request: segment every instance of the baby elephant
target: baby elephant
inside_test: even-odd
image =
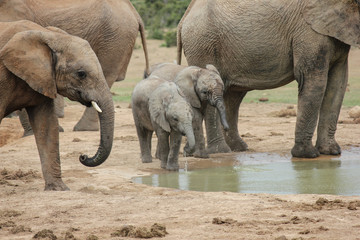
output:
[[[205,144],[202,123],[205,112],[211,108],[208,105],[215,107],[210,109],[216,109],[219,114],[224,130],[228,130],[229,127],[226,118],[223,96],[224,85],[219,73],[213,65],[206,65],[206,68],[201,68],[194,66],[183,66],[172,63],[162,63],[151,66],[150,76],[157,76],[163,79],[177,84],[184,94],[187,100],[193,108],[194,116],[193,121],[193,125],[196,145],[195,148],[194,156],[205,158],[209,156],[205,148]],[[190,155],[191,153],[186,145],[184,150],[184,154]]]
[[[195,146],[195,139],[192,126],[193,114],[192,108],[185,98],[182,92],[175,83],[168,82],[155,76],[152,76],[141,81],[136,85],[132,94],[132,110],[135,123],[140,144],[142,163],[152,162],[151,149],[151,142],[153,131],[156,132],[158,139],[158,156],[161,161],[161,167],[170,170],[179,170],[178,157],[182,135],[187,137],[189,147],[192,151]]]

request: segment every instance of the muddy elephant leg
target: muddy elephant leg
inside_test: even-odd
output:
[[[225,138],[226,142],[232,151],[237,152],[242,151],[246,151],[248,148],[247,144],[243,141],[239,134],[238,127],[238,116],[240,105],[247,92],[246,91],[238,92],[237,92],[229,90],[224,94],[224,100],[226,111],[227,120],[229,124],[229,129],[225,134]]]
[[[70,190],[63,182],[61,176],[61,171],[59,149],[59,141],[58,120],[55,111],[53,101],[51,100],[39,106],[28,108],[26,109],[28,114],[31,125],[34,132],[35,138],[39,153],[40,157],[43,176],[45,180],[45,190]]]
[[[301,73],[299,84],[298,105],[298,111],[295,132],[295,144],[291,151],[293,157],[310,158],[314,158],[320,155],[319,151],[314,147],[312,143],[312,139],[316,126],[319,114],[320,107],[322,102],[326,86],[327,77],[327,73],[320,74],[318,73],[306,74]]]
[[[138,124],[136,124],[136,128],[139,140],[140,147],[141,153],[141,159],[143,163],[148,163],[152,162],[151,149],[151,140],[153,132],[153,131],[147,129],[143,127],[138,126]]]
[[[167,163],[168,158],[170,149],[169,144],[169,133],[161,129],[158,129],[156,132],[158,139],[158,152],[159,158],[161,162],[161,168],[166,169]]]
[[[342,61],[338,62],[335,66],[333,66],[329,73],[327,86],[322,105],[320,111],[319,122],[317,132],[317,136],[316,147],[321,154],[333,155],[337,155],[341,154],[341,149],[335,139],[335,135],[337,124],[338,119],[348,80],[347,71],[347,58]]]
[[[171,171],[175,171],[179,170],[178,158],[181,142],[182,137],[180,133],[173,131],[171,131],[170,136],[170,150],[168,155],[166,169]]]
[[[211,154],[212,153],[224,153],[231,152],[231,151],[230,147],[226,144],[220,121],[220,117],[218,116],[217,109],[214,107],[210,105],[209,104],[206,108],[205,115],[205,122],[207,137],[207,153]]]
[[[205,145],[205,140],[203,130],[203,124],[202,126],[203,120],[203,115],[198,109],[194,108],[193,109],[194,117],[192,122],[195,139],[196,144],[194,152],[192,153],[189,148],[188,141],[186,144],[183,151],[185,157],[188,156],[193,156],[199,158],[206,158],[210,157],[206,150]]]

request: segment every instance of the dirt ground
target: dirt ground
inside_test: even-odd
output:
[[[130,178],[165,171],[160,169],[160,162],[155,158],[153,163],[143,164],[140,160],[140,151],[130,108],[127,103],[116,103],[115,135],[112,153],[105,163],[95,168],[87,168],[80,164],[78,158],[81,153],[94,154],[99,143],[99,132],[73,132],[72,129],[85,108],[76,103],[68,103],[65,109],[65,118],[59,120],[66,132],[60,134],[60,146],[63,180],[72,191],[62,192],[43,192],[44,184],[41,173],[39,157],[33,136],[21,138],[22,130],[17,118],[4,118],[0,127],[0,178],[0,239],[70,239],[131,239],[135,237],[152,237],[156,239],[311,239],[360,239],[360,196],[304,195],[245,194],[226,192],[195,192],[153,187],[132,183]],[[239,128],[244,139],[249,145],[249,152],[263,152],[289,155],[294,141],[295,116],[280,117],[273,114],[293,106],[286,104],[259,103],[242,104],[239,119]],[[353,124],[348,114],[349,108],[342,108],[337,134],[337,139],[342,148],[360,147],[360,124]],[[160,42],[150,40],[149,45],[151,63],[175,60],[176,48],[159,48]],[[130,64],[127,77],[141,77],[144,66],[142,50],[136,49]],[[360,50],[352,50],[350,58],[350,76],[360,76]],[[236,153],[211,155],[210,159],[187,158],[190,170],[195,163],[218,160]],[[180,156],[180,167],[184,167],[185,158]],[[154,136],[153,147],[157,143]]]

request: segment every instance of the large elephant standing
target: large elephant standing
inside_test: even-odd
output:
[[[135,41],[139,31],[141,36],[146,63],[146,70],[149,67],[147,50],[145,38],[144,26],[141,18],[129,0],[89,0],[85,1],[79,0],[0,0],[0,21],[13,21],[27,19],[45,27],[48,26],[54,26],[66,31],[70,34],[80,37],[88,41],[98,58],[104,72],[105,77],[110,88],[115,81],[120,81],[124,79],[129,62],[132,54]],[[76,131],[99,130],[98,118],[96,112],[93,108],[87,108],[82,117],[73,129]]]
[[[87,107],[94,106],[99,112],[101,132],[101,140],[96,155],[90,158],[85,155],[80,155],[80,161],[87,166],[97,166],[104,162],[109,155],[112,147],[114,126],[114,108],[111,93],[104,77],[99,61],[86,40],[68,34],[61,30],[54,27],[44,28],[32,22],[24,20],[13,22],[0,22],[0,120],[7,115],[16,110],[23,108],[27,111],[34,134],[40,157],[45,184],[45,190],[67,190],[68,188],[61,179],[61,169],[60,165],[58,120],[55,111],[54,100],[57,93],[67,97],[71,100],[79,102]]]
[[[219,71],[224,82],[225,88],[224,98],[227,116],[230,128],[225,135],[225,140],[213,109],[208,112],[205,119],[208,139],[208,147],[213,150],[228,151],[228,146],[234,151],[242,151],[248,148],[239,135],[237,126],[240,103],[248,91],[275,88],[287,84],[295,79],[298,83],[299,88],[298,97],[298,113],[295,134],[295,144],[291,152],[294,157],[303,157],[312,158],[324,154],[336,155],[341,153],[341,149],[335,139],[335,133],[339,114],[347,83],[347,76],[348,66],[347,62],[350,45],[360,46],[360,27],[359,6],[356,0],[248,0],[240,1],[210,0],[192,0],[178,27],[178,63],[181,63],[181,52],[183,47],[188,64],[202,67],[206,64],[213,64]],[[317,125],[317,136],[316,147],[312,143],[312,138]]]

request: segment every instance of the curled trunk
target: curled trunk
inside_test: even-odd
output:
[[[82,164],[89,167],[95,167],[103,163],[108,157],[111,151],[112,147],[113,140],[114,124],[114,107],[111,95],[105,94],[110,96],[108,96],[105,101],[101,101],[97,102],[101,109],[102,113],[99,112],[100,126],[100,136],[101,134],[100,144],[96,153],[93,157],[89,157],[86,155],[82,155],[78,158]]]

